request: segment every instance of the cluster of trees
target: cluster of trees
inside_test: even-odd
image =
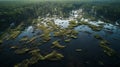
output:
[[[71,2],[65,2],[67,1],[61,2],[62,1],[58,2],[54,1],[50,2],[51,1],[36,2],[38,3],[34,2],[32,3],[26,2],[22,3],[24,2],[9,1],[11,2],[6,1],[8,2],[4,1],[6,2],[0,2],[1,6],[0,7],[0,29],[2,30],[8,27],[10,23],[14,23],[13,22],[17,25],[22,21],[26,20],[32,18],[30,19],[35,18],[39,16],[44,17],[46,17],[48,15],[49,17],[53,17],[51,16],[55,15],[63,17],[67,17],[69,16],[69,12],[74,9],[77,9],[80,5],[82,3],[74,2],[69,1]]]
[[[111,22],[117,22],[115,21],[120,20],[120,7],[119,9],[120,5],[119,6],[120,2],[91,2],[93,3],[88,3],[84,5],[83,6],[85,12],[98,18],[100,18],[104,20],[105,21],[109,20],[107,21]]]

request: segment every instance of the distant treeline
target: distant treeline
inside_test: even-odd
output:
[[[100,18],[104,20],[109,20],[110,22],[114,22],[118,20],[120,20],[120,2],[91,2],[93,3],[88,3],[84,5],[83,6],[84,10],[88,13],[95,16],[96,17]]]
[[[6,2],[0,2],[1,6],[0,4],[0,30],[3,30],[8,27],[11,23],[15,23],[17,26],[20,22],[30,19],[37,18],[38,16],[45,17],[47,16],[52,17],[53,15],[57,15],[61,17],[67,17],[69,16],[69,12],[72,10],[79,9],[79,8],[83,8],[85,13],[87,13],[95,16],[98,17],[112,21],[116,21],[116,20],[120,19],[120,10],[119,6],[120,7],[119,3],[110,3],[112,2],[108,3],[100,2],[101,3],[95,2],[88,2],[72,1],[68,1],[70,2],[66,1],[62,2],[63,1],[58,2],[56,1],[52,2],[48,1],[42,2],[25,2],[9,1],[11,2],[7,1],[8,2],[4,1]]]

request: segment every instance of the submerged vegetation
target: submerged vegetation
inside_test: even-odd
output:
[[[100,42],[100,47],[102,47],[104,52],[109,56],[114,56],[115,55],[115,51],[109,47],[107,46],[107,42],[103,40],[101,41]]]
[[[62,54],[58,53],[55,51],[52,52],[47,55],[43,57],[46,59],[51,60],[61,60],[64,56]]]
[[[2,44],[2,42],[4,41],[0,40],[0,44]]]
[[[26,59],[22,61],[22,62],[15,65],[14,67],[29,67],[29,65],[37,63],[39,60],[52,60],[50,61],[61,60],[64,56],[63,55],[55,51],[53,51],[50,53],[44,56],[43,56],[38,52],[41,50],[38,49],[36,49],[29,52],[33,55],[32,56],[30,59]]]
[[[20,33],[20,31],[13,31],[10,36],[11,39],[15,39]]]
[[[55,41],[51,44],[53,44],[52,48],[56,47],[59,48],[65,48],[65,46],[60,45],[58,41]]]
[[[113,49],[108,46],[109,45],[111,44],[106,40],[104,39],[99,35],[97,34],[93,36],[95,37],[95,38],[99,40],[100,40],[100,45],[99,43],[100,46],[103,50],[108,56],[114,56],[116,53]]]
[[[23,49],[19,49],[15,50],[15,53],[18,54],[23,54],[29,51],[29,49],[27,48],[21,48]]]

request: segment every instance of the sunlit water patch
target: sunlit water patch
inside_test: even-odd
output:
[[[69,25],[69,20],[65,20],[58,19],[54,20],[56,22],[54,23],[64,28],[67,28]]]
[[[23,61],[22,60],[31,58],[26,53],[31,54],[28,52],[34,49],[39,49],[41,50],[40,51],[37,55],[37,56],[41,56],[38,54],[40,53],[44,56],[41,61],[37,58],[31,60],[35,60],[31,62],[34,62],[36,59],[39,60],[38,63],[31,65],[31,67],[39,66],[48,67],[70,67],[71,65],[75,66],[76,64],[78,67],[82,66],[83,67],[91,67],[96,66],[94,67],[105,66],[112,66],[108,64],[111,64],[116,63],[116,65],[119,65],[120,59],[119,61],[120,57],[119,55],[120,51],[119,47],[120,47],[119,43],[120,39],[120,27],[116,26],[112,24],[103,22],[99,20],[100,21],[89,21],[89,19],[82,18],[80,23],[74,17],[76,16],[65,19],[61,19],[57,18],[58,19],[52,18],[46,18],[42,21],[39,19],[37,23],[29,26],[27,27],[23,30],[21,32],[15,39],[11,39],[10,42],[9,41],[9,40],[4,41],[9,43],[4,43],[4,45],[6,45],[10,44],[9,46],[4,49],[0,57],[4,57],[0,62],[3,62],[4,65],[6,61],[10,65],[5,65],[8,66],[13,66],[17,63],[15,62],[19,63]],[[54,62],[49,61],[45,60],[46,61],[42,60],[47,56],[49,56],[48,52],[49,53],[53,51],[54,49],[64,55],[64,57],[62,60]],[[100,41],[102,40],[106,40],[106,41],[110,42],[110,45],[104,46],[105,47],[108,49],[108,53],[111,49],[115,50],[116,54],[116,56],[111,57],[107,55],[105,49],[104,50],[101,46],[100,48]],[[78,23],[75,27],[71,29],[71,27],[69,30],[70,21],[73,20],[75,21],[75,24]],[[98,27],[102,25],[102,29],[101,29],[98,31],[94,31],[91,27],[91,25]],[[15,54],[15,51],[19,53],[24,53],[24,51],[26,56],[22,57]],[[48,19],[52,24],[51,20],[55,20],[52,22],[54,22],[52,27],[47,25]],[[20,45],[20,48],[18,49],[24,49],[16,51],[15,49],[17,49],[16,45]],[[65,41],[65,36],[69,37],[70,36],[71,36],[67,41],[66,43]],[[7,60],[8,59],[4,60],[6,58],[10,58],[6,55],[10,55],[11,60]],[[71,35],[71,33],[78,33],[77,36]],[[83,20],[85,23],[86,24],[79,25]],[[69,34],[63,36],[62,34],[66,33],[67,31]],[[13,56],[17,58],[13,59],[13,62],[11,62]],[[77,15],[77,13],[73,11],[74,15]],[[63,57],[62,55],[58,54],[60,56],[59,58]],[[55,33],[54,31],[56,31],[56,37],[54,33]],[[53,57],[54,51],[53,53],[49,55],[52,55]],[[68,31],[73,31],[69,33]],[[96,33],[97,35],[95,39],[95,37]],[[11,47],[11,44],[13,46]],[[61,27],[56,27],[59,26]],[[57,29],[52,29],[55,28]],[[43,38],[44,40],[41,39]],[[48,41],[43,41],[46,40]],[[53,48],[56,47],[58,48]],[[16,61],[14,60],[17,59]],[[100,38],[101,40],[99,40]],[[103,41],[102,43],[104,43]],[[110,53],[112,53],[111,51]],[[11,54],[12,52],[12,56]],[[23,55],[25,54],[21,54]],[[47,66],[46,64],[47,62]],[[74,27],[74,24],[73,25]],[[55,26],[56,25],[58,26]],[[34,54],[34,51],[33,52]],[[40,58],[41,60],[41,57]]]

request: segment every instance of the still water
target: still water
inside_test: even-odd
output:
[[[72,39],[70,43],[64,43],[66,42],[62,41],[62,38],[60,38],[61,42],[62,45],[67,45],[67,47],[66,48],[61,50],[57,49],[56,50],[63,54],[64,56],[64,58],[62,60],[58,61],[40,61],[36,64],[29,66],[32,67],[41,67],[39,66],[46,67],[103,67],[101,66],[110,67],[119,67],[120,63],[120,48],[119,50],[120,44],[120,27],[107,23],[105,23],[101,21],[89,21],[89,23],[97,26],[98,25],[101,23],[105,24],[104,25],[103,29],[100,31],[94,31],[86,25],[81,25],[74,28],[75,30],[79,32],[78,37],[77,39]],[[36,34],[41,34],[41,31],[37,29],[33,26],[32,25],[27,27],[26,27],[24,31],[14,40],[5,41],[3,44],[4,44],[4,48],[1,52],[0,57],[0,62],[3,67],[12,67],[17,63],[21,62],[24,59],[30,58],[30,55],[28,54],[22,55],[18,55],[14,53],[14,50],[10,49],[10,45],[19,45],[23,43],[19,42],[19,41],[22,37],[27,36],[30,38],[31,38],[38,35]],[[95,38],[94,37],[95,34],[99,34],[102,37],[109,42],[110,42],[111,45],[107,45],[111,48],[116,51],[117,55],[112,57],[107,56],[103,51],[103,50],[99,45],[99,41]],[[46,54],[55,49],[53,49],[50,48],[52,40],[53,41],[59,39],[59,38],[54,38],[52,35],[52,31],[51,34],[52,39],[50,41],[39,47],[41,51],[41,53]],[[67,28],[69,24],[69,20],[65,20],[57,19],[53,21],[55,21],[55,24],[62,26],[63,28]],[[81,51],[76,51],[76,49],[81,49]]]

